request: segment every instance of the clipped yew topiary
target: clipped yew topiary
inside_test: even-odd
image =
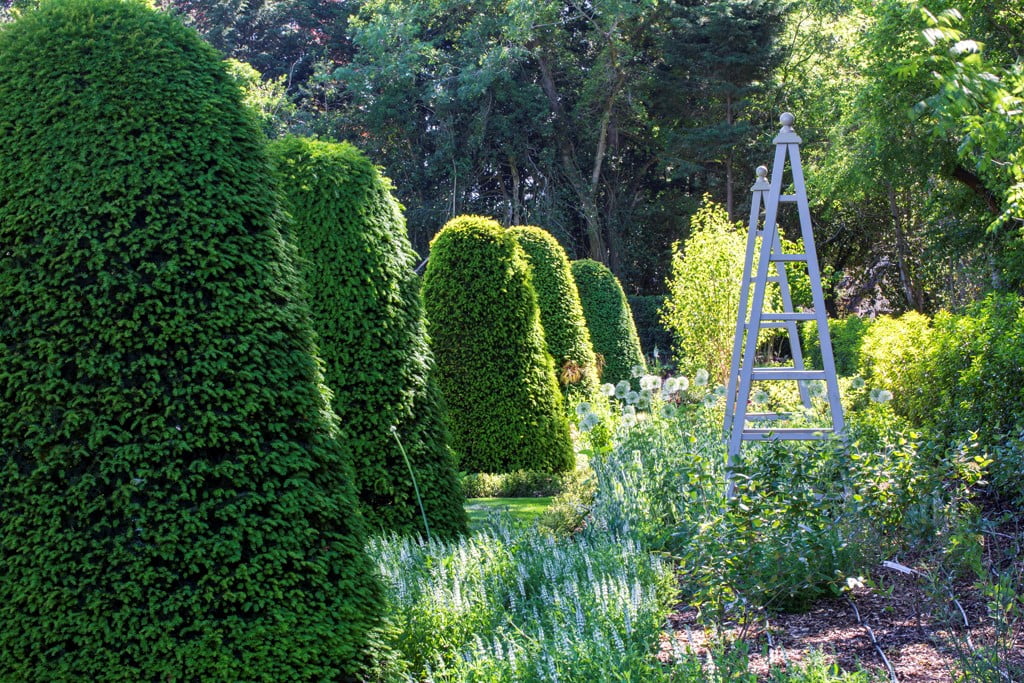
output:
[[[576,285],[571,273],[569,260],[564,250],[554,237],[541,228],[532,226],[518,226],[509,229],[526,254],[531,267],[532,283],[536,294],[548,350],[555,362],[561,384],[578,395],[592,394],[597,388],[599,376],[596,359]]]
[[[279,230],[279,208],[260,135],[214,50],[174,19],[134,0],[52,0],[0,31],[0,489],[0,680],[343,680],[357,678],[375,636],[382,591],[363,548],[365,529],[317,365],[307,307],[296,297],[299,282]]]
[[[432,241],[430,257],[424,278],[423,292],[432,344],[437,360],[439,384],[449,409],[453,444],[461,469],[472,472],[567,471],[575,465],[568,425],[552,359],[548,353],[526,258],[513,236],[492,219],[475,216],[461,216],[450,221]]]
[[[619,281],[605,265],[590,259],[571,262],[571,271],[578,288],[588,329],[590,333],[595,352],[603,356],[604,364],[601,377],[604,382],[614,383],[632,377],[634,367],[645,368],[645,363],[636,328],[628,302]]]
[[[327,381],[340,422],[341,435],[353,452],[357,486],[372,526],[399,532],[417,532],[450,537],[466,531],[466,516],[454,462],[448,447],[439,394],[431,374],[435,363],[427,342],[415,255],[408,240],[401,208],[390,192],[390,184],[358,149],[347,143],[339,144],[291,137],[269,145],[293,217],[292,240],[298,247]],[[419,505],[421,499],[427,520],[426,529]],[[417,487],[409,475],[410,464],[415,474]]]

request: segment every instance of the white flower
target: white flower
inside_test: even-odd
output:
[[[809,396],[816,398],[824,396],[825,392],[825,387],[823,383],[819,381],[808,382],[808,392]]]
[[[651,404],[652,396],[652,391],[649,389],[645,389],[640,392],[638,401],[637,405],[639,409],[644,410],[649,409]]]
[[[630,390],[625,397],[627,404],[633,405],[637,404],[639,400],[639,396],[638,392]]]
[[[757,404],[764,404],[769,400],[769,396],[767,392],[762,389],[760,389],[754,393],[752,397],[753,402]]]
[[[578,417],[583,417],[592,411],[591,403],[587,402],[582,402],[576,405],[576,413]]]
[[[633,365],[631,368],[631,376],[634,378],[638,378],[645,374],[645,368],[641,365]]]
[[[630,382],[627,380],[621,380],[616,384],[615,389],[615,397],[621,399],[625,399],[627,394],[631,389]]]
[[[657,375],[644,375],[640,381],[640,385],[641,389],[656,390],[661,388],[662,382],[661,377]]]
[[[601,384],[600,390],[603,395],[610,397],[614,396],[616,392],[616,388],[613,384],[609,383]]]
[[[694,379],[694,384],[699,387],[706,386],[708,382],[709,378],[709,374],[707,370],[703,368],[696,371]]]
[[[871,390],[870,395],[871,400],[878,403],[883,404],[891,400],[893,396],[891,392],[887,390],[879,389],[876,388]]]
[[[676,408],[673,404],[669,403],[664,403],[661,408],[660,413],[663,418],[670,419],[674,418],[676,414]]]
[[[596,414],[592,412],[583,415],[579,426],[580,432],[590,432],[596,425],[600,423],[600,417]]]
[[[851,384],[851,388],[856,390],[865,387],[865,381],[861,376],[857,376],[853,378]]]
[[[719,385],[715,387],[713,394],[717,397],[722,397],[726,395],[727,390],[724,385]]]

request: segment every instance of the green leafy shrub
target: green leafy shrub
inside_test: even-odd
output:
[[[928,405],[938,400],[937,396],[926,393],[922,378],[932,349],[932,335],[931,320],[926,316],[916,312],[908,312],[899,317],[881,316],[875,319],[868,328],[860,345],[861,372],[866,380],[873,386],[891,391],[893,395],[892,403],[896,412],[909,418],[914,425],[922,426],[927,417]]]
[[[660,312],[666,301],[666,295],[637,295],[627,297],[637,329],[639,340],[644,353],[650,358],[657,347],[660,359],[667,359],[673,347],[672,334],[661,325]]]
[[[1024,425],[1024,321],[1021,299],[1014,295],[993,295],[969,308],[963,315],[940,313],[933,319],[929,351],[922,359],[918,390],[912,394],[916,399],[907,412],[930,427],[948,443],[976,431],[983,442],[991,444]]]
[[[528,262],[516,239],[492,219],[464,215],[451,220],[433,239],[423,290],[430,335],[437,362],[439,385],[449,408],[453,447],[458,456],[460,469],[471,472],[508,472],[522,469],[559,472],[573,468],[574,460],[568,426],[552,358],[547,352],[535,294],[530,283]]]
[[[279,208],[261,137],[215,51],[172,18],[134,0],[54,0],[0,30],[0,250],[0,566],[0,680],[335,680],[358,676],[379,619],[381,588],[364,548],[364,527],[351,483],[352,471],[325,398],[306,306],[296,297],[299,282],[279,228]]]
[[[536,295],[548,350],[555,362],[561,384],[568,389],[577,389],[574,394],[588,396],[596,392],[599,377],[596,358],[584,317],[580,296],[571,272],[569,260],[564,250],[554,237],[542,229],[531,226],[520,226],[509,229],[525,253],[531,266],[531,279]]]
[[[566,482],[571,475],[563,473],[538,472],[522,470],[508,473],[468,473],[463,480],[463,485],[467,498],[479,498],[492,497],[509,498],[532,497],[548,497],[556,495],[562,491]]]
[[[435,365],[426,336],[418,275],[414,271],[416,257],[407,237],[401,208],[390,192],[390,184],[358,149],[347,143],[339,144],[291,137],[271,143],[270,148],[294,223],[291,234],[300,254],[301,272],[307,287],[327,383],[333,393],[333,405],[340,418],[340,434],[353,453],[359,497],[367,507],[370,525],[399,532],[426,531],[418,504],[422,501],[430,531],[445,536],[466,532],[466,521],[453,458],[448,446],[439,393],[431,374]],[[410,465],[418,487],[410,478]]]
[[[707,198],[691,219],[691,233],[683,245],[676,243],[673,247],[671,273],[667,282],[668,297],[662,311],[662,322],[674,337],[674,357],[680,370],[689,374],[704,367],[716,382],[725,382],[728,374],[735,331],[747,238],[729,220],[724,208]]]
[[[855,315],[851,315],[845,318],[829,320],[829,331],[837,375],[848,377],[853,376],[860,372],[861,362],[861,346],[869,325],[871,321]],[[822,368],[822,363],[820,347],[818,341],[817,325],[814,320],[802,325],[801,334],[804,353],[811,367]]]
[[[605,265],[590,259],[571,262],[571,271],[578,288],[585,318],[595,352],[603,358],[602,382],[615,382],[630,378],[638,366],[644,372],[646,367],[635,324],[629,304],[619,281]]]

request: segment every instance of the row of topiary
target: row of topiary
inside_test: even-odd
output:
[[[425,531],[449,537],[467,528],[454,462],[448,447],[425,332],[419,288],[400,210],[375,167],[351,147],[288,139],[269,148],[215,51],[174,19],[137,0],[52,0],[0,30],[0,525],[0,680],[347,680],[369,666],[381,623],[379,583],[362,547],[370,530]]]
[[[573,468],[574,458],[564,401],[593,397],[600,379],[596,350],[605,358],[603,377],[628,377],[630,365],[642,365],[643,359],[628,306],[618,281],[606,267],[594,261],[569,262],[564,250],[551,235],[537,227],[502,228],[495,220],[477,216],[463,216],[450,221],[434,239],[424,279],[424,296],[432,343],[438,359],[438,378],[449,409],[453,445],[462,468],[471,472],[509,472],[520,470],[563,472]]]
[[[466,469],[567,469],[573,458],[555,372],[585,395],[597,385],[596,357],[584,337],[560,333],[559,321],[580,319],[565,278],[544,278],[565,267],[565,254],[543,230],[505,230],[480,219],[457,220],[438,237],[426,282],[435,345],[428,346],[421,296],[400,208],[376,168],[351,146],[287,138],[268,147],[217,54],[192,32],[140,0],[50,0],[0,31],[0,529],[0,678],[7,680],[348,679],[362,675],[379,640],[379,586],[362,546],[374,529],[454,536],[467,528],[439,385],[452,403],[452,443]],[[489,245],[495,260],[457,243],[464,232]],[[476,319],[445,299],[445,290],[477,305]],[[543,458],[521,462],[528,440],[543,444]],[[591,278],[619,286],[607,269]],[[458,275],[466,261],[481,270]],[[434,351],[443,359],[434,378]]]

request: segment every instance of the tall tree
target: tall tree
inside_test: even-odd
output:
[[[737,162],[746,161],[745,166],[753,167],[749,159],[751,143],[766,136],[778,113],[751,111],[748,105],[784,57],[784,49],[777,39],[785,23],[785,0],[677,0],[670,5],[670,20],[673,30],[665,37],[663,45],[664,61],[657,100],[660,123],[670,122],[669,152],[680,161],[676,173],[701,172],[708,175],[708,188],[723,200],[730,220],[735,220],[734,190],[737,183],[748,185],[750,172],[737,174]]]

